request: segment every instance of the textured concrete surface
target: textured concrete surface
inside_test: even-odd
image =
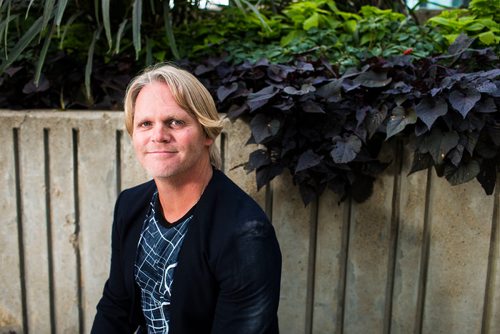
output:
[[[500,232],[499,195],[487,197],[476,181],[456,187],[450,187],[446,181],[424,171],[407,176],[411,152],[405,151],[401,174],[392,166],[375,184],[375,195],[363,204],[338,203],[338,197],[328,192],[314,205],[305,208],[288,174],[273,181],[270,191],[256,191],[254,173],[248,174],[241,168],[232,168],[245,162],[248,155],[256,146],[245,146],[250,131],[243,122],[227,123],[221,145],[225,154],[225,171],[237,183],[256,198],[263,207],[272,199],[271,213],[283,254],[282,292],[279,313],[280,328],[283,333],[382,333],[413,333],[421,327],[423,333],[500,333]],[[27,330],[33,333],[87,333],[95,313],[95,307],[109,270],[110,238],[113,205],[118,191],[149,179],[135,159],[128,135],[124,130],[121,112],[20,112],[0,111],[0,213],[2,220],[0,227],[0,333]],[[19,159],[19,169],[14,168],[16,155]]]

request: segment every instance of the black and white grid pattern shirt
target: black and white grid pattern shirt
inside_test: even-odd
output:
[[[174,271],[177,264],[177,258],[190,222],[192,218],[192,210],[177,222],[169,225],[162,216],[157,192],[155,192],[150,204],[150,208],[145,220],[141,233],[135,266],[135,279],[141,290],[141,305],[149,333],[169,333],[169,314],[171,295],[171,288],[174,277]]]

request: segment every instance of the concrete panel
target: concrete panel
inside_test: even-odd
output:
[[[297,190],[292,183],[290,175],[286,172],[283,176],[276,178],[273,182],[274,193],[273,198],[273,221],[281,249],[283,259],[280,302],[278,314],[281,333],[305,333],[306,319],[307,281],[309,265],[308,261],[310,246],[309,238],[310,232],[310,209],[304,208]]]
[[[342,333],[341,328],[339,326],[339,321],[342,314],[342,305],[339,305],[339,301],[343,298],[344,276],[345,251],[343,241],[347,237],[348,229],[348,218],[349,202],[339,203],[339,199],[337,195],[327,190],[320,199],[318,207],[318,223],[316,251],[315,279],[315,283],[312,333]]]
[[[466,185],[451,187],[444,178],[433,177],[430,202],[431,239],[423,324],[422,333],[447,333],[464,334],[481,332],[485,286],[486,280],[494,197],[485,195],[483,190],[476,180]]]
[[[412,152],[405,150],[403,158],[403,164],[400,181],[401,187],[400,191],[399,216],[399,232],[395,266],[393,300],[391,323],[391,333],[396,334],[413,333],[418,326],[417,321],[419,286],[419,279],[422,268],[421,260],[425,212],[425,199],[427,180],[427,170],[408,175],[411,168]]]
[[[89,332],[95,313],[95,307],[102,294],[102,290],[109,273],[111,229],[114,204],[117,196],[116,169],[116,127],[109,114],[102,114],[96,119],[83,120],[79,122],[78,135],[78,191],[80,202],[80,247],[82,259],[81,264],[83,295],[84,334]]]
[[[500,333],[500,188],[500,182],[497,178],[495,200],[495,207],[496,214],[494,222],[495,226],[492,230],[495,233],[492,238],[490,265],[490,284],[487,288],[486,293],[488,297],[488,316],[485,323],[484,333]]]
[[[225,167],[224,173],[233,180],[237,184],[254,198],[260,205],[265,210],[265,189],[263,188],[257,191],[255,173],[253,172],[248,174],[241,165],[248,161],[249,154],[259,147],[256,145],[245,145],[249,138],[251,133],[248,125],[239,119],[233,123],[228,120],[226,120],[223,134],[225,139],[222,143],[223,147]]]
[[[367,333],[382,333],[384,329],[384,318],[386,303],[386,288],[388,277],[388,270],[391,241],[391,224],[393,187],[394,177],[389,169],[380,177],[375,182],[372,196],[364,203],[353,203],[351,226],[348,255],[346,291],[344,327],[344,332],[348,334]]]
[[[57,333],[75,333],[79,332],[78,267],[78,227],[76,223],[74,179],[73,174],[73,134],[71,125],[67,122],[61,123],[53,121],[46,122],[39,120],[49,127],[48,137],[50,165],[50,199],[52,227],[51,232],[53,263],[55,318],[55,328]]]
[[[21,332],[23,324],[20,267],[17,218],[15,174],[15,162],[13,132],[13,128],[18,125],[15,119],[4,119],[2,118],[0,122],[0,140],[2,144],[0,152],[0,215],[2,219],[0,226],[0,280],[2,287],[0,290],[0,333],[17,332]]]
[[[28,331],[35,331],[41,333],[51,333],[51,311],[49,285],[49,254],[47,241],[47,225],[45,172],[44,163],[44,140],[43,125],[36,119],[27,116],[19,131],[20,137],[20,161],[22,212],[23,232],[25,263],[27,310],[28,320]]]

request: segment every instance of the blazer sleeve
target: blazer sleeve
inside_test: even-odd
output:
[[[213,334],[238,333],[245,334],[268,333],[278,333],[277,311],[279,302],[281,271],[281,254],[274,229],[268,220],[254,220],[241,224],[226,242],[221,251],[220,259],[217,265],[216,274],[220,289],[212,330]]]
[[[123,192],[118,198],[115,207],[114,217],[112,230],[111,251],[111,260],[110,273],[103,290],[103,294],[97,306],[97,311],[91,332],[93,334],[134,333],[137,327],[130,323],[130,314],[132,307],[132,296],[127,291],[124,279],[123,256],[122,252],[123,248],[120,230],[120,219],[118,213],[120,210],[120,202]]]

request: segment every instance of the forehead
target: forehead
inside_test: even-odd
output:
[[[166,83],[156,81],[144,85],[140,90],[137,95],[134,108],[134,112],[135,116],[143,115],[152,113],[173,114],[179,115],[184,114],[192,118],[196,118],[192,114],[180,106],[175,99],[170,88]]]

